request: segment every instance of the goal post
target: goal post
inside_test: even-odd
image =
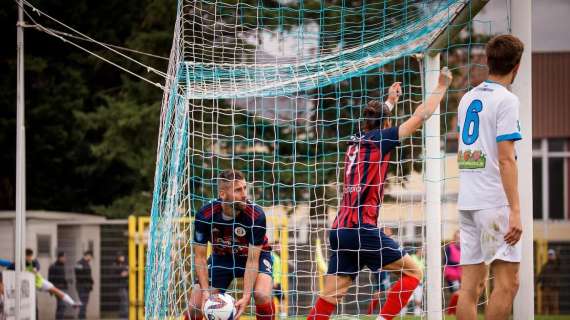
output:
[[[534,270],[533,263],[534,259],[533,234],[533,178],[532,171],[532,91],[532,0],[518,0],[511,2],[509,14],[511,18],[511,33],[519,38],[524,43],[525,48],[517,76],[512,86],[513,91],[520,100],[520,112],[521,130],[523,138],[517,145],[518,183],[520,198],[522,232],[522,258],[519,272],[520,286],[514,304],[514,320],[534,319]]]
[[[424,180],[426,190],[426,194],[424,218],[426,222],[426,246],[428,249],[426,255],[427,318],[430,320],[435,319],[442,319],[442,278],[442,254],[440,249],[442,244],[442,226],[441,228],[442,210],[442,183],[444,179],[442,170],[443,166],[443,157],[441,149],[440,116],[441,116],[439,106],[430,119],[426,120],[424,134],[426,162]],[[425,82],[424,89],[424,102],[437,86],[440,67],[440,53],[428,53],[424,59],[425,63],[423,68]]]

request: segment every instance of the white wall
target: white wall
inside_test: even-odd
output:
[[[0,220],[0,258],[5,259],[12,261],[14,260],[14,232],[13,234],[14,225],[12,220],[8,220],[2,219],[4,220]]]

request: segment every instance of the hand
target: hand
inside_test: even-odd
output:
[[[446,67],[445,67],[441,69],[438,82],[440,87],[441,86],[447,88],[449,87],[452,81],[453,77],[451,71]]]
[[[509,216],[509,228],[507,233],[505,234],[504,239],[507,244],[513,246],[520,240],[522,233],[522,226],[520,218],[520,211],[511,209]]]
[[[235,303],[236,310],[237,310],[236,314],[235,319],[238,319],[245,310],[249,303],[252,296],[244,294],[244,296],[239,300]]]
[[[206,290],[202,290],[202,293],[200,306],[200,310],[203,310],[204,306],[210,295],[210,290],[208,289],[204,289]]]
[[[388,96],[387,101],[391,103],[394,106],[398,101],[400,96],[402,95],[401,82],[394,82],[390,87],[388,91]]]

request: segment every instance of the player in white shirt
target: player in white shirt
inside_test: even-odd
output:
[[[518,273],[521,256],[520,238],[522,231],[517,183],[517,168],[515,150],[515,141],[522,139],[519,121],[519,99],[507,89],[516,77],[524,47],[523,43],[512,35],[502,35],[491,39],[488,43],[486,49],[489,76],[487,80],[465,94],[459,105],[458,112],[459,147],[458,160],[460,172],[460,185],[458,203],[460,227],[462,278],[457,311],[457,320],[477,319],[477,303],[484,287],[489,265],[495,278],[493,288],[485,313],[485,319],[507,319],[511,311],[513,300],[518,290]]]

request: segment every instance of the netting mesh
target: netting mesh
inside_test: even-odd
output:
[[[282,256],[284,302],[280,311],[289,318],[306,315],[322,287],[323,266],[327,258],[327,234],[340,202],[346,143],[358,130],[363,107],[371,99],[384,100],[388,88],[395,80],[402,83],[403,95],[395,109],[395,125],[407,119],[422,99],[422,62],[414,54],[424,52],[455,16],[470,3],[462,0],[430,1],[415,0],[405,1],[198,1],[180,0],[162,112],[146,272],[146,317],[154,319],[181,315],[188,307],[188,298],[194,278],[192,257],[192,219],[197,210],[217,196],[216,177],[224,169],[238,169],[246,174],[252,200],[264,208],[268,218],[268,234],[270,241]],[[381,224],[393,230],[393,236],[412,252],[425,247],[425,218],[421,214],[424,202],[421,172],[424,161],[422,154],[422,136],[420,132],[403,142],[392,156],[385,202],[380,210]],[[362,272],[337,310],[338,315],[364,315],[376,289],[376,270]],[[233,283],[229,292],[239,292],[239,285]],[[425,307],[420,306],[421,314],[425,316]]]

